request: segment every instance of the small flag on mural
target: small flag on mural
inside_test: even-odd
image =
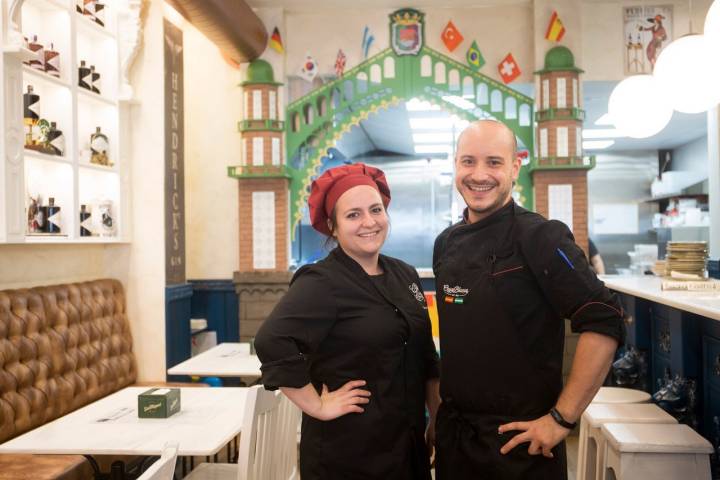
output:
[[[277,27],[275,27],[270,38],[269,45],[271,48],[281,54],[284,53],[284,48],[280,34],[280,33]]]
[[[447,49],[451,52],[453,51],[463,42],[464,38],[456,27],[450,20],[443,31],[442,30],[441,38],[443,42]]]
[[[484,58],[481,53],[477,44],[474,40],[472,44],[466,54],[466,61],[473,69],[478,70],[486,63]]]
[[[335,72],[337,77],[343,76],[346,63],[346,56],[342,50],[343,49],[339,49],[338,52],[335,64]]]
[[[374,37],[370,31],[369,27],[367,25],[364,30],[362,42],[362,46],[363,58],[368,59],[369,51],[374,41]]]
[[[556,11],[553,11],[545,36],[546,39],[555,42],[559,42],[565,34],[565,28]]]
[[[504,83],[507,84],[513,81],[520,76],[521,72],[514,58],[511,53],[507,53],[509,54],[502,60],[498,66],[498,71]]]
[[[318,66],[316,61],[308,54],[302,65],[300,72],[300,76],[308,82],[312,82],[317,75],[318,71]]]

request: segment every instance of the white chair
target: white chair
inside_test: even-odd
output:
[[[642,423],[665,424],[676,424],[677,420],[655,404],[649,403],[639,404],[591,404],[582,415],[579,440],[577,480],[600,480],[602,476],[602,471],[606,449],[606,440],[601,431],[601,426],[606,423]]]
[[[603,467],[603,480],[711,480],[711,474],[709,456],[714,450],[710,442],[686,425],[676,424],[634,424],[608,423],[602,425],[602,432],[607,441],[606,455]]]
[[[299,410],[279,392],[268,392],[261,386],[249,387],[246,403],[243,424],[241,433],[237,464],[202,463],[184,479],[188,480],[286,480],[298,478],[297,469],[297,451],[295,441]]]
[[[178,443],[167,443],[164,448],[160,458],[151,465],[137,480],[173,480],[174,476],[178,449]]]
[[[591,403],[620,404],[643,403],[648,403],[651,399],[651,395],[648,393],[640,390],[616,387],[601,387],[593,399]]]
[[[639,390],[616,387],[601,387],[593,399],[590,405],[597,404],[640,404],[650,402],[651,396],[649,393]],[[582,416],[580,426],[578,450],[577,480],[586,480],[585,473],[587,468],[586,462],[587,454],[587,434],[588,430],[585,424],[584,416]],[[592,477],[586,479],[591,480]]]

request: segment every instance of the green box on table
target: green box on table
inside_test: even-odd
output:
[[[138,414],[139,418],[167,418],[180,411],[181,407],[180,388],[153,388],[138,395]]]

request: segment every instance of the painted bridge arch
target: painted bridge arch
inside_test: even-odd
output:
[[[449,112],[469,121],[486,118],[494,118],[506,124],[515,134],[522,146],[532,155],[533,150],[533,99],[518,92],[436,51],[425,46],[414,56],[409,55],[399,56],[389,48],[368,59],[359,65],[345,72],[343,76],[324,85],[288,105],[285,118],[287,171],[291,178],[291,230],[294,236],[309,194],[309,187],[329,149],[354,126],[379,111],[415,97],[437,105]],[[532,184],[528,164],[522,168],[516,187],[526,208],[532,209]]]

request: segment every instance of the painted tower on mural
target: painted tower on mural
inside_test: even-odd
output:
[[[229,176],[237,179],[239,184],[239,272],[268,271],[288,271],[288,200],[289,180],[283,156],[283,142],[284,122],[279,120],[279,104],[278,89],[282,84],[275,81],[272,67],[268,62],[259,59],[250,63],[247,70],[246,80],[243,84],[244,120],[239,123],[242,145],[240,165],[228,167]]]
[[[588,226],[587,171],[595,166],[595,157],[584,157],[582,149],[582,132],[585,113],[582,109],[579,76],[583,71],[575,66],[573,53],[565,46],[556,46],[546,53],[544,68],[534,73],[538,76],[536,101],[536,154],[531,166],[535,198],[535,210],[546,217],[563,221],[572,231],[578,244],[587,252],[588,248]]]

